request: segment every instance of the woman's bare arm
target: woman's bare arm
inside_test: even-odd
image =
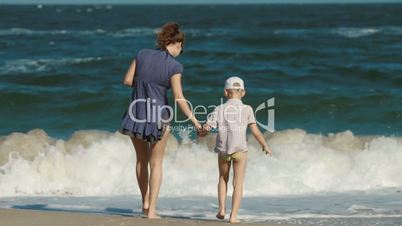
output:
[[[181,78],[181,74],[176,74],[172,76],[170,80],[174,98],[181,110],[193,123],[197,129],[201,129],[202,127],[201,125],[195,117],[192,111],[188,105],[187,101],[184,96],[182,91]]]
[[[135,73],[136,67],[136,63],[135,59],[134,59],[128,70],[125,75],[125,76],[123,80],[123,84],[126,86],[127,86],[131,87],[133,84]]]

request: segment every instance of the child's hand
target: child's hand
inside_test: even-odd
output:
[[[208,124],[204,124],[203,127],[204,130],[209,132],[211,129],[211,128]]]
[[[270,148],[267,146],[263,146],[262,149],[263,152],[265,152],[265,154],[269,154],[269,156],[272,156],[272,152]]]
[[[208,133],[209,129],[207,129],[206,125],[203,125],[199,128],[197,128],[197,136],[201,137],[205,137]]]

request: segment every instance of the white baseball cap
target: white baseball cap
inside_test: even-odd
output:
[[[242,79],[236,76],[233,76],[229,78],[225,81],[225,89],[244,89],[242,90],[246,89],[244,87],[244,83]]]

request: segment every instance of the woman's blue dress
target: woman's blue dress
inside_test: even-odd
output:
[[[167,91],[170,87],[170,78],[176,74],[182,74],[183,70],[183,66],[170,55],[168,51],[148,49],[142,49],[137,54],[135,58],[136,62],[136,69],[134,78],[132,95],[129,107],[124,114],[122,120],[122,125],[119,131],[123,134],[138,138],[153,143],[161,139],[166,123],[173,114],[168,108]]]

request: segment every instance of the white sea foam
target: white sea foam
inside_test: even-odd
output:
[[[350,38],[355,38],[372,35],[382,31],[382,29],[380,28],[358,28],[348,27],[345,27],[341,28],[333,29],[332,32],[341,36],[347,37]]]
[[[377,34],[394,35],[398,35],[396,36],[402,35],[402,27],[392,26],[383,26],[381,27],[364,27],[360,28],[356,27],[344,27],[333,29],[332,28],[331,32],[340,36],[346,37],[349,38],[358,38]]]
[[[357,190],[367,191],[390,187],[402,187],[402,169],[399,164],[402,160],[402,138],[381,136],[365,137],[354,136],[350,131],[325,136],[314,134],[309,134],[302,130],[297,129],[277,132],[268,138],[268,142],[274,151],[274,155],[271,159],[261,153],[255,140],[250,138],[249,147],[250,151],[247,172],[245,194],[251,196],[298,194],[311,194],[319,192],[339,192]],[[36,129],[25,134],[16,133],[3,137],[0,142],[0,196],[49,195],[114,195],[139,194],[135,179],[135,154],[130,140],[123,135],[101,131],[78,131],[69,140],[52,139],[42,130]],[[216,194],[217,170],[216,155],[210,152],[214,138],[210,136],[197,142],[178,143],[174,137],[170,138],[164,163],[165,172],[161,196],[212,195]]]

